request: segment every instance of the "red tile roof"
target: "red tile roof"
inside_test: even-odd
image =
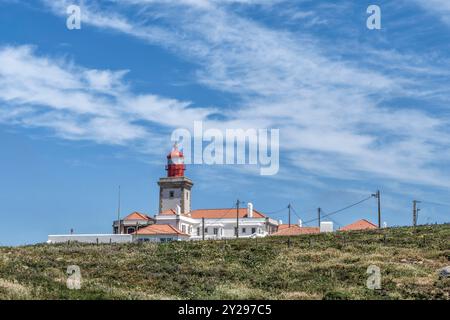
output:
[[[153,219],[149,216],[148,215],[137,212],[133,212],[124,218],[123,220],[151,220]]]
[[[168,209],[170,210],[166,210],[158,214],[163,215],[172,215],[176,214],[176,211],[173,209]]]
[[[136,232],[132,233],[134,234],[141,235],[183,235],[188,236],[188,234],[184,233],[178,229],[173,226],[166,224],[153,224],[140,229]]]
[[[376,229],[379,228],[374,224],[367,220],[363,219],[361,220],[359,220],[353,223],[343,227],[338,230],[343,231],[362,230],[372,229]]]
[[[278,231],[288,228],[289,228],[289,224],[282,224],[278,225]],[[299,226],[293,223],[292,225],[291,223],[291,227],[299,227]]]
[[[219,219],[236,218],[236,208],[231,208],[227,209],[201,209],[193,210],[186,215],[190,215],[190,217],[197,219],[205,218],[208,219]],[[247,208],[239,208],[239,218],[247,218]],[[253,218],[265,218],[265,215],[256,210],[253,210]],[[161,212],[161,215],[171,215],[176,214],[176,211],[172,209]]]
[[[315,234],[320,233],[320,228],[318,227],[301,227],[297,225],[292,224],[290,228],[288,224],[283,224],[278,226],[278,231],[270,235],[275,236],[291,236],[307,234]]]

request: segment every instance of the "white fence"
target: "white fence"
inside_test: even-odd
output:
[[[83,243],[91,243],[95,244],[100,243],[132,243],[133,239],[132,235],[128,234],[80,234],[76,235],[49,235],[47,243],[51,244],[58,243],[76,242]]]

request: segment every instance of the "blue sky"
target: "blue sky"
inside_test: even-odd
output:
[[[157,179],[164,175],[165,154],[170,150],[170,134],[175,128],[190,127],[197,119],[214,128],[280,128],[280,172],[274,176],[260,176],[258,169],[248,166],[221,166],[191,165],[186,173],[194,181],[193,208],[232,207],[236,199],[253,202],[256,209],[286,221],[287,210],[279,211],[290,202],[303,220],[314,219],[317,206],[330,212],[362,199],[381,188],[383,220],[390,225],[411,224],[412,199],[423,200],[419,222],[449,222],[450,154],[449,104],[450,98],[450,3],[445,0],[356,1],[218,0],[134,0],[84,1],[82,8],[82,30],[66,29],[66,7],[79,1],[50,0],[28,1],[0,0],[0,218],[0,245],[13,245],[46,241],[47,234],[66,233],[72,228],[79,233],[110,232],[117,205],[117,186],[122,185],[122,214],[137,210],[153,215],[157,212]],[[376,221],[376,203],[373,199],[333,217],[336,223],[344,225],[360,218]],[[366,29],[367,6],[378,4],[382,11],[382,30]]]

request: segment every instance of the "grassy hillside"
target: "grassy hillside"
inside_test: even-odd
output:
[[[264,239],[205,242],[181,242],[157,245],[153,244],[101,245],[41,245],[11,248],[0,248],[0,299],[242,299],[450,299],[450,279],[439,279],[438,270],[450,264],[450,224],[434,226],[424,226],[417,228],[395,228],[378,231],[312,235],[291,237],[291,247],[287,247],[287,239],[274,237]],[[372,264],[380,266],[382,275],[382,290],[374,291],[366,288],[367,267]],[[83,279],[81,290],[69,290],[66,286],[66,270],[69,265],[79,265]]]

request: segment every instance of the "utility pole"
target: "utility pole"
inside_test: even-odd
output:
[[[202,240],[205,240],[205,219],[203,216],[202,221]]]
[[[121,234],[121,223],[120,219],[121,203],[121,187],[119,184],[118,199],[118,213],[117,211],[118,217],[118,227],[117,234]]]
[[[421,202],[420,201],[414,200],[413,201],[413,226],[415,227],[417,226],[418,218],[418,212],[421,210],[417,208],[417,204]]]
[[[241,201],[237,200],[236,205],[237,210],[236,211],[236,238],[239,238],[239,210],[240,202]]]
[[[291,227],[291,205],[289,202],[288,209],[288,226],[290,230]],[[290,237],[288,237],[288,248],[290,248]]]
[[[291,226],[291,204],[289,204],[288,207],[288,219],[289,229]]]
[[[378,213],[378,226],[381,230],[381,195],[379,190],[377,190],[377,197]]]
[[[318,225],[320,228],[321,218],[321,209],[319,206],[318,211]]]
[[[381,191],[377,190],[376,194],[372,194],[373,197],[377,198],[378,214],[378,228],[381,229],[381,201],[380,192]]]

